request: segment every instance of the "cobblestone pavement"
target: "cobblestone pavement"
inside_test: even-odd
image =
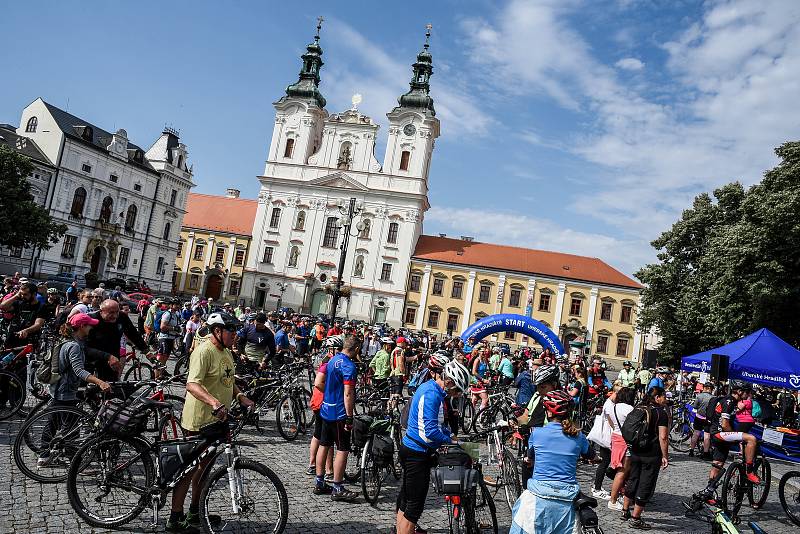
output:
[[[311,495],[312,479],[304,474],[308,461],[307,439],[299,438],[293,442],[284,442],[270,426],[263,435],[248,432],[246,439],[257,443],[258,449],[243,449],[247,454],[270,466],[282,480],[289,496],[289,519],[286,532],[310,534],[359,533],[386,533],[393,523],[394,507],[398,484],[391,478],[376,505],[332,503],[329,498]],[[25,478],[13,463],[12,452],[13,437],[20,425],[18,421],[0,422],[0,504],[0,532],[73,533],[98,532],[79,521],[72,511],[62,485],[43,485]],[[681,500],[705,484],[708,464],[675,453],[673,465],[661,473],[653,503],[646,510],[644,517],[654,525],[651,532],[672,534],[709,532],[709,526],[684,516]],[[777,481],[789,467],[773,462],[773,483],[765,509],[759,512],[743,507],[743,521],[756,520],[770,534],[797,533],[799,529],[790,523],[781,509],[777,495]],[[421,523],[432,532],[446,532],[446,517],[442,499],[431,490]],[[618,513],[607,510],[604,500],[598,510],[605,533],[628,531],[627,525],[617,519]],[[496,500],[501,533],[508,532],[510,513],[500,492]],[[147,510],[123,532],[151,532],[149,514]],[[581,465],[579,469],[579,479],[585,492],[590,492],[594,467]],[[167,514],[164,510],[160,521],[163,525]],[[604,485],[609,490],[609,480]]]

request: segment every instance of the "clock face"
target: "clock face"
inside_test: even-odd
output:
[[[408,136],[412,136],[415,134],[416,130],[415,126],[412,124],[407,124],[403,129],[404,134]]]

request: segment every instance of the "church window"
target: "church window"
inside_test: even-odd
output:
[[[341,144],[337,166],[338,169],[349,169],[352,161],[352,144],[348,141]]]
[[[302,210],[298,212],[298,213],[295,225],[295,229],[298,230],[303,230],[304,228],[306,216],[306,212]]]
[[[292,137],[286,140],[286,142],[283,157],[286,158],[291,158],[293,153],[294,145],[295,141]]]
[[[354,277],[363,277],[364,273],[364,268],[365,264],[363,255],[358,255],[356,258],[354,270]]]
[[[83,212],[87,194],[86,190],[82,187],[78,187],[75,191],[70,212],[70,216],[74,218],[80,218],[83,216]]]
[[[365,219],[362,221],[363,225],[362,228],[360,232],[359,237],[363,239],[368,239],[370,235],[371,227],[371,220],[369,219]]]
[[[26,128],[26,133],[35,133],[37,129],[38,124],[38,120],[37,117],[33,116],[27,121]]]
[[[100,215],[100,221],[109,224],[113,208],[113,200],[109,195],[103,200]]]
[[[170,238],[171,228],[171,224],[170,222],[166,222],[164,226],[163,235],[163,239],[165,240],[169,240]]]
[[[407,171],[409,168],[410,158],[411,154],[410,151],[405,150],[401,152],[400,169],[400,170]]]
[[[337,217],[328,217],[326,223],[322,246],[329,248],[335,248],[338,238],[338,221]]]
[[[125,230],[131,231],[134,229],[138,210],[137,205],[131,204],[127,210],[125,222]]]
[[[281,209],[275,206],[272,210],[269,226],[270,228],[274,229],[278,228],[280,220]]]
[[[389,224],[389,229],[387,239],[387,243],[393,244],[397,243],[397,240],[399,228],[399,223],[393,222]]]
[[[300,253],[299,246],[293,246],[290,252],[289,259],[289,267],[297,267]]]

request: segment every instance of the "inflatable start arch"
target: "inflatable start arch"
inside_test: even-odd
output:
[[[500,332],[511,331],[533,338],[545,348],[549,348],[556,356],[565,355],[563,346],[555,333],[542,323],[530,317],[516,314],[496,314],[484,318],[469,326],[460,336],[465,343],[473,337],[478,341],[489,335]]]

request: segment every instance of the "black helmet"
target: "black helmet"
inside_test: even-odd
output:
[[[258,323],[266,323],[267,321],[267,315],[263,312],[258,312],[255,316],[255,321]]]
[[[215,312],[210,315],[206,323],[209,328],[213,328],[215,326],[220,326],[224,329],[234,331],[240,328],[243,324],[237,318],[230,314],[225,312]]]
[[[753,389],[752,384],[748,382],[741,380],[735,380],[730,380],[729,385],[731,390],[741,390],[748,391]]]

